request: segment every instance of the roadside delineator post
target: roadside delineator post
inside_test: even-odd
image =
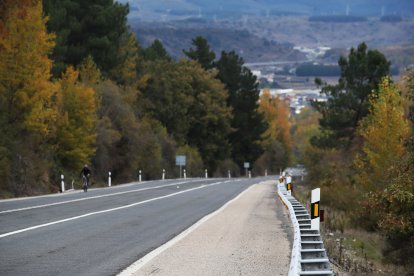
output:
[[[162,180],[165,180],[165,169],[163,169],[162,178]]]
[[[140,169],[139,171],[139,182],[143,181],[142,180],[142,173]]]
[[[185,180],[186,178],[186,171],[187,170],[183,169],[183,176]]]
[[[62,193],[65,192],[65,189],[64,176],[65,175],[61,174],[61,191]]]
[[[111,171],[109,171],[108,176],[108,187],[111,187]]]
[[[251,171],[249,171],[248,174],[249,180],[251,177]]]
[[[208,171],[209,170],[205,169],[205,177],[207,180],[208,176]]]
[[[228,171],[228,177],[230,180],[231,177],[231,173],[229,169]]]
[[[320,188],[315,188],[317,189],[312,190],[311,195],[311,229],[314,230],[319,230],[320,228]]]
[[[291,176],[287,176],[286,179],[286,183],[287,195],[291,195],[292,191],[292,178]]]
[[[267,168],[265,171],[265,177],[267,177]]]

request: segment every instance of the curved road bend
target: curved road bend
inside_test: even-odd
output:
[[[206,215],[214,211],[252,185],[264,179],[188,179],[145,182],[100,189],[91,189],[87,193],[79,192],[39,197],[0,201],[0,275],[115,275],[137,260],[174,237]]]

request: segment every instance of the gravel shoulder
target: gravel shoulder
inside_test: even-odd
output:
[[[287,275],[289,267],[293,232],[290,220],[287,211],[276,196],[275,181],[267,181],[253,186],[221,211],[206,221],[182,239],[149,261],[137,271],[133,275],[209,275]]]

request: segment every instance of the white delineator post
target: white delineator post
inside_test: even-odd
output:
[[[139,170],[139,182],[143,181],[142,180],[142,177],[141,170]]]
[[[187,170],[183,169],[183,176],[185,180],[186,178],[186,171]]]
[[[320,188],[318,188],[311,191],[311,229],[314,230],[319,230],[320,228]]]
[[[287,176],[286,179],[286,183],[287,195],[291,195],[292,191],[291,193],[292,189],[292,178],[291,176]]]
[[[231,173],[229,169],[228,171],[228,177],[230,180],[231,177]]]
[[[251,171],[249,171],[248,174],[249,180],[251,177]]]
[[[108,174],[108,187],[111,187],[111,171],[109,171]]]
[[[61,174],[61,189],[62,193],[65,192],[65,189],[64,176],[65,175]]]
[[[163,169],[162,178],[162,180],[165,180],[165,169]]]
[[[267,168],[265,171],[265,177],[267,177]]]
[[[208,171],[209,170],[205,169],[205,178],[208,178]]]

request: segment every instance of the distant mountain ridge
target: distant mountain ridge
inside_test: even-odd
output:
[[[159,21],[172,20],[182,17],[221,18],[247,16],[266,16],[289,15],[346,15],[368,16],[399,15],[407,17],[414,17],[414,1],[410,0],[315,0],[227,0],[210,0],[208,1],[202,0],[120,0],[117,2],[129,3],[131,8],[131,17],[140,17],[141,20]]]

